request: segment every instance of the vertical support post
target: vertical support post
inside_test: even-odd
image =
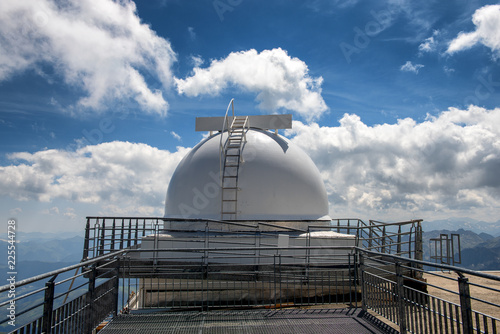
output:
[[[90,313],[86,319],[86,327],[84,332],[91,334],[93,330],[95,315],[95,305],[94,301],[95,295],[95,282],[97,270],[94,264],[89,274],[89,284],[88,290],[89,302],[88,300],[89,306],[89,313]]]
[[[420,221],[417,221],[417,224],[415,234],[415,259],[419,261],[423,261],[423,233],[421,223]],[[423,270],[423,264],[415,264],[416,268],[420,270],[418,270],[413,272],[413,277],[421,279],[423,276],[422,268]]]
[[[396,255],[399,256],[401,256],[401,240],[402,242],[401,235],[402,231],[401,229],[401,225],[398,226],[397,244],[397,251]]]
[[[275,307],[277,305],[276,292],[276,270],[277,272],[276,263],[276,258],[277,254],[273,254],[273,287],[274,303]]]
[[[121,227],[120,244],[120,248],[118,249],[123,249],[124,247],[124,235],[125,231],[124,222],[124,218],[122,218],[121,221]]]
[[[53,308],[54,296],[55,285],[54,281],[57,276],[58,275],[54,275],[45,285],[46,287],[45,291],[44,300],[43,314],[42,323],[42,333],[51,333]]]
[[[128,233],[127,244],[127,248],[131,247],[132,245],[132,218],[129,218],[128,221]]]
[[[402,268],[400,262],[395,263],[396,275],[396,285],[398,297],[398,307],[399,325],[401,334],[407,334],[406,319],[406,309],[404,293],[404,281]]]
[[[360,253],[359,256],[359,263],[360,275],[359,273],[361,287],[362,291],[362,309],[365,311],[367,311],[367,307],[366,300],[367,296],[366,293],[366,289],[364,279],[364,272],[365,268],[364,261],[364,257],[362,253]]]
[[[354,252],[353,254],[352,252],[353,260],[353,269],[354,279],[354,298],[356,305],[355,307],[357,308],[358,306],[358,264],[359,264],[357,260],[358,257],[356,252]]]
[[[105,218],[103,218],[102,225],[100,241],[99,251],[99,255],[103,255],[104,253],[105,243],[106,229],[105,222]]]
[[[386,253],[386,226],[383,226],[382,234],[382,238],[381,242],[382,244],[381,253]]]
[[[115,249],[115,237],[116,223],[115,218],[113,218],[112,231],[111,239],[111,243],[110,247],[111,251],[114,251]]]
[[[144,237],[146,234],[146,219],[144,218],[143,220],[142,233],[141,237]],[[156,219],[156,223],[158,224],[158,219]]]
[[[83,252],[82,260],[85,261],[87,258],[88,260],[89,250],[89,242],[90,224],[90,219],[91,218],[87,217],[87,221],[85,231],[84,247]]]
[[[470,295],[470,291],[469,287],[468,278],[464,277],[460,272],[458,280],[459,288],[460,301],[461,309],[462,325],[464,334],[473,334],[473,323],[471,303]]]
[[[138,218],[136,218],[135,221],[135,229],[134,240],[133,244],[134,246],[138,244],[138,239],[139,223]]]
[[[369,235],[368,246],[368,250],[372,250],[373,234],[373,227],[370,221],[369,230]]]
[[[120,258],[117,259],[116,274],[116,283],[114,289],[115,289],[114,296],[114,309],[113,314],[115,317],[118,313],[119,296],[120,276]]]
[[[461,264],[461,249],[460,238],[460,234],[451,234],[451,238],[453,247],[452,246],[453,258],[453,266],[455,266],[457,264]],[[459,260],[455,260],[455,254],[454,256],[455,247],[454,249],[455,241],[453,240],[456,240],[458,259]]]

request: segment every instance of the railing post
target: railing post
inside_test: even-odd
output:
[[[139,224],[137,217],[135,220],[135,231],[134,240],[133,244],[134,246],[138,244],[138,240]]]
[[[95,265],[94,265],[91,270],[89,274],[89,285],[88,290],[89,302],[88,300],[89,308],[89,313],[90,313],[86,320],[86,333],[91,334],[93,330],[95,315],[94,316],[95,308],[94,306],[95,284],[96,275],[97,271]]]
[[[364,257],[362,253],[360,253],[359,256],[359,268],[360,272],[359,274],[361,287],[362,291],[361,290],[362,298],[362,309],[367,312],[367,307],[366,298],[367,298],[366,294],[366,290],[364,278],[364,272],[365,268],[364,261]]]
[[[386,253],[386,226],[383,226],[382,235],[382,239],[381,241],[382,245],[381,249],[381,253]]]
[[[125,229],[125,225],[124,227],[125,223],[124,218],[122,218],[121,221],[121,227],[120,244],[120,248],[118,249],[123,249],[124,247],[124,239]]]
[[[82,260],[84,260],[88,259],[89,251],[89,242],[90,224],[90,218],[87,217],[87,221],[85,231],[85,235],[83,251]]]
[[[103,218],[102,221],[101,237],[100,238],[99,253],[97,254],[102,255],[104,254],[105,243],[106,229],[105,222],[105,218]]]
[[[458,282],[459,286],[460,301],[461,309],[461,313],[463,332],[465,334],[473,334],[473,323],[471,303],[469,285],[468,278],[464,277],[461,273],[457,273],[459,274]]]
[[[404,281],[402,268],[400,262],[395,263],[396,275],[396,284],[398,305],[399,325],[401,334],[406,334],[407,330],[406,325],[406,312],[404,292]]]
[[[132,218],[129,218],[128,221],[128,233],[127,244],[127,248],[131,247],[132,245]]]
[[[416,227],[415,238],[415,259],[421,261],[423,260],[423,237],[422,228],[420,224],[420,222],[418,222]]]
[[[114,297],[114,309],[113,314],[115,317],[118,313],[119,296],[120,278],[120,258],[117,258],[116,274],[115,294]]]
[[[54,275],[45,285],[46,287],[45,291],[44,302],[43,312],[42,325],[42,332],[47,334],[51,333],[52,321],[53,306],[54,298],[54,291],[55,285],[54,281],[57,276],[58,275]]]
[[[401,256],[401,244],[402,240],[401,235],[402,232],[401,225],[398,226],[397,244],[396,249],[397,247],[396,254],[397,256]]]
[[[369,235],[368,246],[368,250],[374,250],[372,249],[373,237],[373,227],[370,221],[369,230]]]
[[[416,241],[415,250],[415,254],[416,260],[421,261],[423,261],[423,233],[422,228],[420,222],[417,222],[415,237],[415,243]],[[421,270],[423,269],[423,265],[421,264],[415,264],[416,268],[420,269],[420,270],[414,271],[413,274],[415,278],[419,278],[419,279],[423,277],[423,273]]]
[[[115,250],[115,236],[116,222],[114,217],[113,219],[111,239],[110,250],[113,251]]]

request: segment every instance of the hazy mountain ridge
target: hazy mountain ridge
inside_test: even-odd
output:
[[[66,239],[33,239],[29,240],[17,239],[16,248],[16,262],[36,261],[43,262],[71,262],[76,263],[80,261],[82,257],[84,237],[74,236]],[[1,239],[0,244],[0,249],[4,249],[7,250],[8,242]],[[7,262],[7,255],[0,260],[0,265],[5,265]]]
[[[495,222],[491,222],[479,221],[471,218],[467,218],[451,218],[443,220],[427,221],[424,220],[422,223],[422,227],[424,232],[437,230],[443,230],[456,231],[462,229],[472,231],[478,234],[485,233],[496,237],[500,237],[500,219]]]

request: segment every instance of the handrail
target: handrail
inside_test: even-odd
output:
[[[222,126],[219,149],[219,157],[220,173],[221,187],[222,185],[222,159],[223,146],[222,144],[223,134],[226,126],[226,130],[229,129],[228,116],[230,105],[232,108],[232,116],[234,120],[234,97],[229,103],[225,114]]]
[[[118,255],[126,252],[131,250],[124,249],[118,251],[101,256],[76,264],[39,275],[35,276],[16,282],[14,286],[18,287],[32,283],[49,277],[55,276],[60,274],[80,267],[84,267],[95,263]],[[10,284],[8,284],[0,287],[0,293],[1,293],[10,289]]]

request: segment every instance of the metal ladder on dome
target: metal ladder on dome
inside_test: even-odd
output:
[[[238,184],[239,170],[240,164],[242,161],[242,155],[243,144],[246,140],[246,132],[245,132],[249,125],[248,116],[233,116],[231,124],[227,129],[228,131],[228,136],[224,146],[223,165],[221,183],[221,220],[227,220],[236,219],[238,211],[237,212],[238,193],[239,189]]]

